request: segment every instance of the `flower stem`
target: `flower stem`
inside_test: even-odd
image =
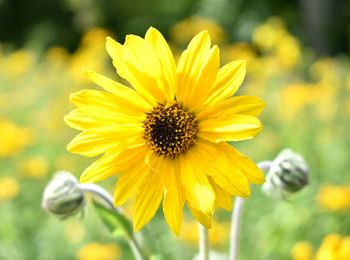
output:
[[[88,192],[93,194],[97,196],[103,200],[108,206],[116,211],[120,212],[120,209],[114,207],[113,199],[111,195],[105,190],[101,187],[97,185],[93,184],[80,184],[80,187],[83,192]],[[144,254],[139,244],[135,238],[134,236],[131,236],[126,238],[127,241],[133,253],[136,260],[143,260],[148,259]]]
[[[231,233],[230,238],[231,243],[230,252],[230,260],[237,260],[238,247],[239,229],[241,215],[244,202],[244,198],[236,197],[234,205],[234,209],[232,213]]]
[[[243,209],[244,199],[240,197],[236,197],[234,207],[232,214],[231,230],[230,239],[230,253],[229,260],[237,260],[238,250],[239,233],[240,221]],[[263,171],[265,172],[269,170],[271,166],[272,161],[263,161],[258,163],[258,167]]]
[[[209,260],[209,242],[208,233],[208,229],[203,226],[203,225],[199,224],[198,226],[199,228],[199,259],[202,260]]]
[[[111,195],[105,190],[101,187],[97,185],[93,184],[80,184],[80,187],[83,192],[88,192],[98,196],[100,198],[111,208],[117,210],[114,206],[113,199]]]
[[[138,243],[134,236],[131,236],[127,241],[131,249],[136,260],[144,260],[148,259],[148,258],[144,256],[139,244]]]

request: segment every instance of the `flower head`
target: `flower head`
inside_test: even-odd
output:
[[[162,35],[155,28],[150,28],[144,38],[133,35],[128,35],[123,46],[111,38],[107,38],[106,48],[120,77],[130,82],[131,88],[92,71],[86,71],[87,77],[105,90],[83,90],[70,96],[71,101],[78,107],[65,117],[67,124],[74,128],[83,131],[68,144],[69,151],[87,156],[103,155],[84,171],[80,179],[83,183],[100,181],[114,175],[118,176],[114,197],[114,202],[117,207],[130,198],[134,199],[133,216],[135,230],[142,228],[154,215],[162,200],[165,219],[174,232],[178,234],[180,229],[184,204],[188,206],[195,218],[205,226],[210,227],[215,207],[231,210],[233,195],[246,197],[250,194],[249,183],[259,184],[265,180],[263,174],[253,162],[230,145],[227,141],[238,141],[252,138],[261,130],[262,125],[256,117],[264,107],[262,100],[253,96],[231,97],[237,91],[245,76],[245,61],[233,61],[220,68],[220,58],[218,46],[212,46],[208,32],[204,31],[196,35],[182,54],[177,65],[168,45]]]
[[[74,176],[68,172],[61,171],[56,173],[54,177],[45,189],[43,196],[42,203],[42,207],[46,210],[56,215],[61,218],[66,218],[75,214],[81,211],[85,202],[84,197],[83,191],[80,189],[78,180]]]
[[[318,204],[322,206],[323,208],[328,210],[335,211],[348,210],[350,207],[350,187],[346,185],[339,186],[331,185],[326,185],[321,187],[317,195],[317,200]]]
[[[277,157],[272,163],[266,178],[266,181],[262,187],[264,192],[268,195],[275,197],[283,198],[290,194],[298,191],[308,184],[308,168],[302,156],[296,153],[289,149],[285,149],[281,151]]]
[[[14,198],[15,197],[18,195],[20,188],[18,181],[13,177],[9,177],[5,176],[7,177],[0,177],[0,202],[3,201]]]
[[[89,243],[80,248],[77,254],[77,259],[80,260],[114,260],[121,259],[121,250],[116,245],[112,244],[90,243]]]

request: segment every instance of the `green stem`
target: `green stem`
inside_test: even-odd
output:
[[[131,249],[136,260],[144,260],[148,259],[143,253],[140,247],[140,246],[135,238],[135,237],[131,236],[127,241]]]
[[[243,209],[244,199],[239,197],[236,197],[232,214],[231,230],[230,235],[230,251],[229,260],[237,260],[238,251],[239,231],[241,217]],[[263,171],[265,172],[269,170],[271,166],[272,161],[263,161],[258,163],[258,167]]]
[[[83,192],[89,192],[97,196],[103,200],[108,206],[116,211],[120,211],[120,209],[114,207],[113,199],[111,195],[105,190],[101,187],[97,185],[93,184],[80,184],[80,187]],[[141,247],[138,242],[134,236],[130,236],[132,237],[126,237],[126,239],[133,253],[136,260],[144,260],[149,259],[142,251]]]

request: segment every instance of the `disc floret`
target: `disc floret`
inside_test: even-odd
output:
[[[180,103],[176,101],[167,105],[159,104],[154,108],[152,112],[148,113],[144,122],[145,133],[144,137],[151,150],[155,151],[158,156],[169,157],[173,159],[182,153],[188,151],[195,141],[197,130],[197,123],[194,115],[190,112],[185,110],[184,106]]]

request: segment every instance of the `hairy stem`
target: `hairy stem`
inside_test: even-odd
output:
[[[208,229],[203,226],[204,225],[199,224],[199,259],[202,260],[209,260],[209,242],[208,233]]]
[[[229,260],[237,260],[239,241],[239,230],[241,217],[243,209],[244,199],[240,197],[236,197],[234,207],[232,214],[231,230],[230,237],[230,251]],[[261,170],[265,172],[269,170],[271,166],[272,161],[263,161],[258,163],[258,166]]]

